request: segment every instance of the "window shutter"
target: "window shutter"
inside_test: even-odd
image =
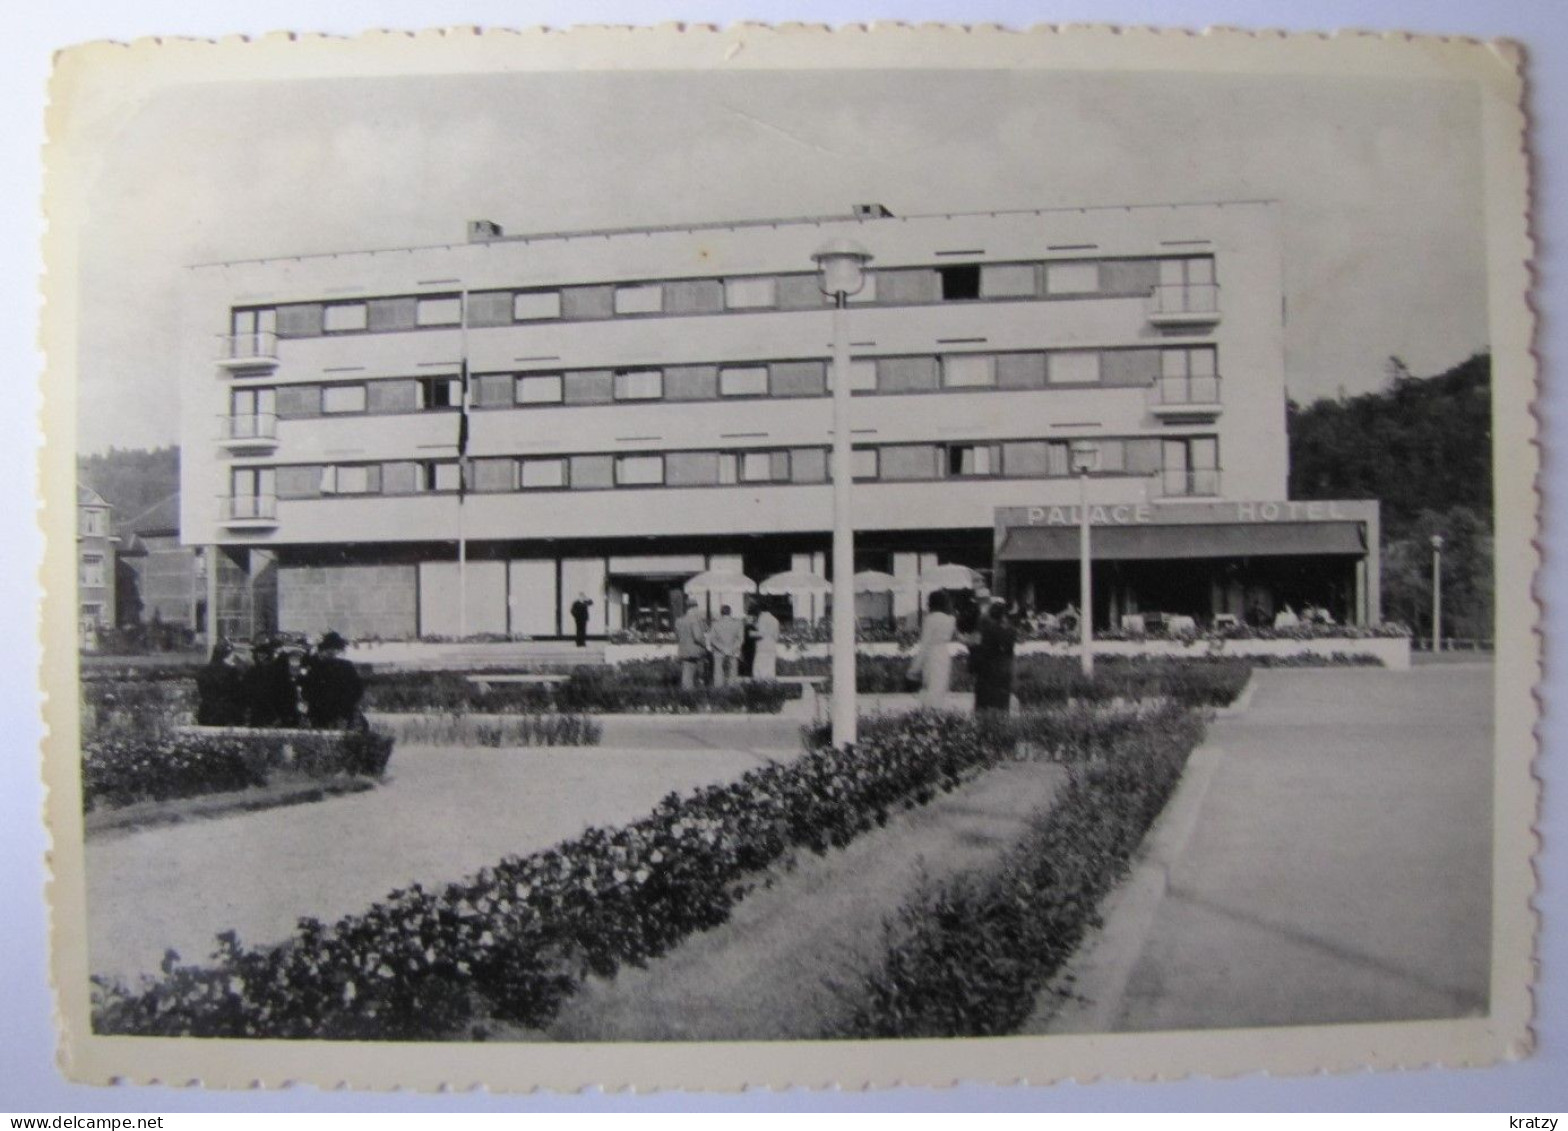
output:
[[[368,319],[368,329],[372,331],[391,331],[412,329],[415,325],[416,300],[410,296],[405,298],[376,299],[369,302]]]
[[[614,384],[613,370],[592,370],[588,371],[569,372],[565,375],[564,402],[568,404],[599,404],[613,402]]]
[[[475,327],[509,325],[513,320],[513,293],[508,291],[474,293],[468,296],[468,324]]]
[[[509,406],[515,403],[514,378],[511,374],[482,374],[472,380],[472,393],[475,404],[480,407],[494,407]]]
[[[1113,260],[1100,263],[1100,283],[1102,291],[1109,294],[1131,296],[1149,294],[1160,279],[1158,262],[1151,260]]]
[[[922,480],[935,478],[937,470],[935,445],[895,445],[881,448],[880,478],[884,480]]]
[[[381,483],[383,492],[388,495],[407,494],[415,493],[419,486],[419,467],[417,463],[404,461],[384,464],[381,470]]]
[[[998,387],[1004,389],[1042,389],[1046,382],[1045,356],[1041,353],[1016,353],[998,355],[996,373]]]
[[[796,483],[819,483],[827,480],[827,451],[819,448],[797,448],[791,450],[791,480]]]
[[[820,290],[817,274],[789,275],[779,276],[777,282],[777,304],[782,309],[810,309],[823,307],[828,299]]]
[[[717,398],[718,384],[718,371],[716,366],[676,366],[665,370],[664,385],[664,399],[674,401],[710,400]]]
[[[606,455],[584,455],[571,457],[570,470],[570,486],[575,489],[606,488],[614,486],[613,465],[613,457]]]
[[[940,275],[933,268],[887,270],[879,269],[876,273],[877,301],[886,304],[905,304],[935,302],[941,299]]]
[[[665,311],[672,314],[700,314],[720,312],[725,308],[725,294],[723,286],[718,280],[706,279],[672,281],[666,284],[663,302]]]
[[[277,333],[280,338],[296,338],[321,336],[323,329],[323,307],[318,303],[285,305],[277,308]]]
[[[820,396],[826,392],[826,364],[819,361],[776,362],[770,366],[770,394],[777,397]]]
[[[665,483],[670,486],[696,486],[717,484],[719,480],[719,452],[672,452],[665,456]]]
[[[1101,380],[1104,385],[1114,387],[1137,387],[1151,385],[1158,377],[1161,367],[1161,351],[1152,349],[1118,349],[1105,351],[1101,355]]]
[[[939,376],[937,358],[933,356],[901,357],[879,359],[877,363],[878,388],[885,392],[931,391],[939,388]]]
[[[285,385],[277,388],[277,414],[283,418],[313,417],[321,415],[322,400],[321,395],[321,387],[317,385]]]
[[[614,317],[614,287],[609,285],[562,288],[562,317],[570,319],[602,319]]]
[[[282,499],[299,499],[320,497],[323,468],[319,465],[296,465],[276,468],[276,495]]]
[[[385,413],[409,411],[419,408],[419,383],[415,380],[396,380],[392,381],[375,381],[368,383],[368,411],[372,413]]]

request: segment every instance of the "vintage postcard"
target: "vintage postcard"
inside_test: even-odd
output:
[[[1401,37],[1133,31],[675,26],[89,44],[59,55],[47,128],[46,491],[50,899],[63,1071],[74,1081],[520,1089],[930,1085],[1490,1064],[1531,1050],[1537,523],[1528,169],[1521,55],[1513,44]]]

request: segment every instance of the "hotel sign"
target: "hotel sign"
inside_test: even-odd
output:
[[[1208,524],[1254,524],[1365,521],[1376,519],[1378,505],[1375,501],[1347,500],[1284,501],[1280,500],[1231,500],[1208,502],[1132,502],[1093,504],[1087,509],[1091,526],[1122,526]],[[996,509],[996,525],[1000,528],[1023,526],[1077,526],[1080,522],[1080,508],[1076,505],[1048,505],[1024,507],[1004,507]]]

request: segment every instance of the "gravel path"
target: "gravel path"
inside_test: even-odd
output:
[[[715,731],[700,750],[671,731],[665,749],[607,747],[523,749],[400,747],[393,753],[389,780],[370,792],[307,804],[98,837],[87,844],[86,859],[90,959],[92,972],[125,978],[156,972],[166,948],[173,947],[187,962],[204,960],[213,950],[216,933],[233,928],[247,944],[279,941],[291,934],[300,916],[330,920],[362,910],[391,890],[416,882],[436,884],[458,879],[502,857],[548,847],[594,824],[620,824],[645,815],[666,794],[736,777],[771,757],[792,757],[799,748],[798,729],[783,725],[749,737],[744,748],[714,749]]]

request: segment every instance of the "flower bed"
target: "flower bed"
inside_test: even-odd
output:
[[[82,762],[82,788],[84,811],[120,807],[145,801],[161,801],[266,786],[277,772],[285,769],[313,779],[344,775],[381,777],[395,745],[391,736],[357,732],[240,732],[156,735],[111,727],[84,743]]]
[[[1084,677],[1076,657],[1032,654],[1016,657],[1014,671],[1014,691],[1024,709],[1070,701],[1138,700],[1167,697],[1192,707],[1223,706],[1235,700],[1245,685],[1251,668],[1246,660],[1225,658],[1172,659],[1148,657],[1119,658],[1098,664],[1093,679]],[[866,694],[895,694],[907,691],[908,658],[857,654],[857,691]],[[828,658],[808,657],[779,663],[780,675],[830,676],[832,664]],[[973,676],[965,662],[954,662],[952,691],[968,691],[973,689]]]
[[[366,710],[393,712],[563,713],[568,714],[721,712],[726,713],[777,713],[786,700],[801,695],[798,687],[770,682],[747,681],[720,688],[681,689],[679,664],[673,660],[652,660],[616,666],[582,665],[561,673],[567,678],[557,683],[481,682],[455,672],[374,672],[366,677]]]
[[[619,829],[590,829],[574,840],[524,858],[512,857],[437,892],[414,886],[330,927],[308,919],[282,947],[246,948],[232,934],[221,938],[213,966],[166,964],[163,978],[134,989],[95,979],[94,1026],[98,1033],[353,1039],[428,1039],[454,1036],[487,1017],[538,1026],[591,974],[609,976],[623,964],[642,964],[689,934],[721,923],[761,870],[797,848],[826,851],[885,821],[893,808],[919,804],[978,770],[1015,755],[1021,727],[1048,757],[1103,756],[1108,732],[1088,721],[1093,712],[1074,711],[1003,722],[930,712],[865,721],[859,746],[847,753],[816,745],[793,762],[764,765],[732,783],[667,797],[649,817]],[[1143,727],[1159,730],[1175,725],[1179,711],[1143,712]]]
[[[1125,733],[1108,748],[1110,756],[1095,765],[1077,768],[1064,796],[1037,821],[1024,842],[985,871],[915,895],[888,929],[887,948],[875,968],[861,977],[856,1010],[837,1036],[860,1038],[986,1036],[1014,1033],[1033,1012],[1040,988],[1080,944],[1086,930],[1097,923],[1097,904],[1127,871],[1138,846],[1176,788],[1190,752],[1202,738],[1201,725],[1190,715],[1161,727]]]

